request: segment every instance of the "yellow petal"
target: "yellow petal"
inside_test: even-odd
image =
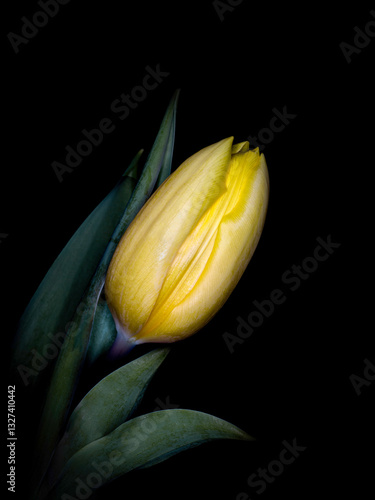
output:
[[[249,149],[249,143],[248,141],[244,141],[244,142],[239,143],[232,146],[232,155],[234,155],[240,153],[244,153],[248,151]]]
[[[107,275],[106,284],[106,298],[119,329],[128,335],[134,335],[141,330],[151,314],[170,267],[182,245],[210,207],[225,193],[227,172],[230,164],[233,136],[201,150],[187,160],[170,176],[145,205],[131,224],[121,240],[112,259]]]
[[[232,159],[226,180],[227,189],[223,194],[202,217],[183,243],[169,269],[157,300],[148,320],[135,338],[139,341],[165,342],[178,340],[190,335],[204,326],[223,305],[238,282],[250,259],[258,242],[264,223],[268,200],[268,174],[264,156],[259,156],[258,150],[242,153],[249,149],[243,142],[237,150],[241,154],[235,154]]]

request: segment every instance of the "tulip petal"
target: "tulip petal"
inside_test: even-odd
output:
[[[249,149],[249,142],[247,141],[243,141],[245,142],[238,143],[232,146],[232,155],[234,155],[240,153],[244,153],[248,151]]]
[[[258,243],[265,219],[268,197],[268,173],[263,154],[260,158],[258,151],[233,156],[227,181],[228,189],[224,196],[205,215],[180,248],[179,254],[170,268],[162,289],[148,320],[135,338],[138,342],[173,342],[186,337],[202,328],[222,306],[240,279]],[[206,234],[201,230],[207,228]]]
[[[118,329],[125,334],[135,335],[147,320],[151,312],[169,269],[180,247],[206,212],[226,191],[226,177],[230,162],[233,136],[201,150],[183,163],[154,194],[141,210],[133,224],[131,224],[118,245],[107,274],[106,289],[107,302],[115,318]]]
[[[68,422],[65,433],[56,450],[48,475],[49,484],[53,485],[63,466],[74,454],[88,444],[107,435],[128,419],[138,406],[149,383],[169,352],[169,348],[155,349],[154,350],[128,363],[102,379],[80,402],[73,412]]]
[[[146,468],[159,463],[182,451],[195,447],[207,442],[219,439],[250,441],[254,439],[237,427],[226,421],[209,414],[191,410],[173,409],[150,413],[135,418],[121,425],[110,434],[88,445],[75,454],[68,462],[59,481],[46,500],[52,500],[75,494],[77,485],[76,478],[86,478],[95,471],[94,464],[103,463],[108,464],[106,475],[101,477],[103,485],[135,469]]]

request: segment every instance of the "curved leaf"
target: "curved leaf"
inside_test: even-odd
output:
[[[49,474],[48,482],[54,484],[57,474],[61,471],[62,467],[75,453],[88,444],[110,433],[126,420],[134,411],[140,402],[147,387],[153,376],[167,355],[170,349],[167,347],[156,349],[128,363],[105,377],[82,399],[73,412],[68,422],[66,431],[56,450]]]
[[[140,468],[146,468],[161,462],[182,451],[216,439],[229,439],[249,441],[253,439],[245,432],[228,422],[208,414],[191,410],[173,409],[149,413],[133,419],[123,424],[110,434],[88,445],[75,454],[68,462],[58,482],[47,498],[50,500],[64,498],[63,495],[74,495],[78,484],[86,484],[90,474],[95,473],[100,475],[100,486],[132,470]]]
[[[131,172],[136,166],[143,151],[139,151],[120,181],[79,227],[54,262],[37,289],[21,317],[13,346],[13,362],[14,370],[21,366],[30,368],[35,351],[43,357],[45,345],[50,343],[54,336],[65,334],[67,324],[71,319],[78,305],[80,300],[92,277],[112,234],[120,219],[135,187],[136,181]],[[27,377],[24,381],[26,385],[35,382],[35,377]]]

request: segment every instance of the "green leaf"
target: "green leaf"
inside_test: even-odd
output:
[[[33,356],[37,353],[48,362],[50,356],[44,357],[45,345],[53,343],[54,336],[60,342],[85,290],[91,279],[114,230],[117,225],[132,194],[136,182],[131,171],[136,167],[142,152],[141,150],[136,156],[120,181],[79,227],[54,262],[31,299],[20,320],[13,346],[13,363],[14,369],[31,368]],[[27,385],[36,382],[36,377],[24,376],[22,381]]]
[[[124,213],[113,234],[88,288],[74,316],[69,328],[54,370],[48,391],[37,437],[36,454],[38,458],[32,475],[37,489],[41,483],[49,465],[53,451],[58,442],[69,411],[71,402],[75,391],[81,369],[85,360],[97,304],[105,282],[105,276],[113,254],[124,232],[152,192],[167,150],[171,130],[175,120],[175,108],[177,104],[178,93],[175,93],[168,107],[152,149],[148,157],[140,178],[135,188]]]
[[[134,469],[145,468],[161,462],[182,451],[216,439],[228,439],[249,441],[253,439],[245,432],[228,422],[208,414],[191,410],[179,409],[173,409],[150,413],[135,418],[123,424],[110,434],[88,445],[75,454],[67,463],[58,482],[47,498],[50,500],[63,498],[62,494],[74,496],[77,485],[77,479],[87,485],[87,480],[92,473],[99,474],[103,485]]]
[[[48,483],[52,485],[63,466],[75,453],[88,444],[108,434],[128,419],[140,402],[149,383],[159,367],[166,357],[170,349],[167,347],[156,349],[127,364],[113,372],[100,381],[81,401],[73,412],[68,422],[65,433],[56,450],[48,475]]]
[[[176,126],[175,122],[176,108],[174,110],[174,115],[172,127],[170,133],[167,147],[166,152],[163,163],[161,167],[155,188],[157,188],[164,182],[171,172],[173,155],[175,136],[175,130]],[[175,92],[178,97],[179,94],[179,90]]]
[[[94,318],[89,344],[87,355],[87,361],[89,365],[93,364],[98,358],[109,350],[115,341],[117,334],[115,323],[106,301],[104,299],[100,298],[98,302]]]
[[[153,146],[147,159],[140,178],[135,188],[125,212],[112,237],[110,251],[113,253],[123,234],[129,225],[150,196],[154,188],[160,173],[161,168],[167,166],[171,160],[173,153],[176,114],[176,110],[179,94],[179,89],[174,94],[170,102]],[[108,266],[111,259],[111,257],[108,262]]]

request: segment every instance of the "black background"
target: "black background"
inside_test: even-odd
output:
[[[234,499],[243,491],[251,498],[299,498],[351,494],[360,499],[371,497],[369,487],[374,465],[374,382],[357,394],[349,377],[353,374],[363,376],[365,358],[375,361],[370,341],[374,327],[368,321],[372,308],[370,197],[372,181],[373,104],[375,43],[373,39],[347,63],[339,43],[353,43],[355,26],[362,28],[371,20],[371,6],[346,4],[331,10],[315,4],[278,5],[245,1],[224,13],[221,20],[212,2],[152,3],[91,2],[71,1],[16,54],[6,36],[10,32],[21,34],[22,16],[30,18],[40,9],[36,2],[17,2],[8,12],[2,38],[5,52],[3,78],[3,165],[1,169],[2,205],[0,260],[3,291],[3,338],[10,341],[16,323],[40,281],[74,231],[114,185],[138,149],[150,150],[168,102],[176,89],[180,89],[173,168],[199,149],[233,134],[238,143],[269,126],[275,108],[281,111],[285,106],[295,117],[264,149],[270,175],[270,203],[263,235],[250,265],[226,305],[202,332],[175,346],[150,385],[138,413],[154,410],[157,399],[215,415],[236,424],[258,439],[256,443],[222,442],[210,443],[178,455],[150,469],[133,472],[98,491],[95,498]],[[111,118],[117,128],[60,183],[50,164],[55,160],[64,162],[66,145],[74,147],[82,138],[81,130],[96,128],[102,118]],[[223,339],[224,332],[236,333],[238,316],[246,318],[254,308],[252,302],[266,300],[277,287],[285,293],[286,301],[231,354]],[[23,389],[18,382],[17,497],[22,498],[30,460],[29,438],[35,431],[34,408],[22,406]],[[148,65],[170,74],[122,122],[111,110],[112,101],[141,84]],[[278,458],[285,440],[307,447],[260,496],[247,482],[249,476]],[[312,255],[319,239],[329,237],[341,246],[293,291],[282,281],[282,274]],[[4,416],[8,379],[3,383]],[[86,385],[100,377],[93,372]],[[132,352],[135,357],[151,346]]]

